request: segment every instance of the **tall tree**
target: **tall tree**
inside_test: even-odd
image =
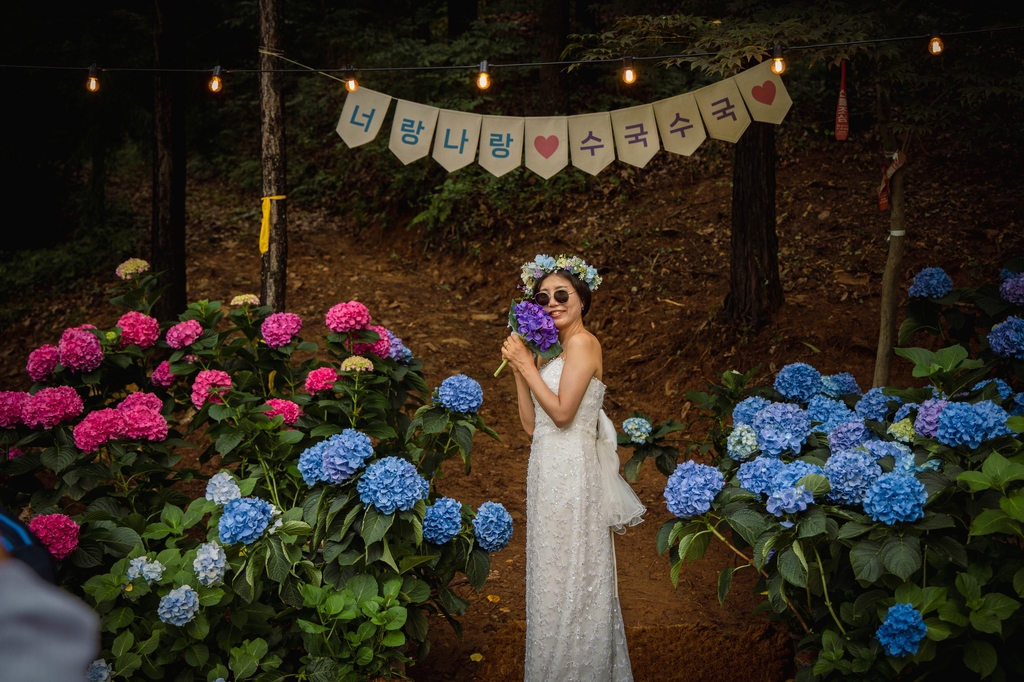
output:
[[[154,76],[154,144],[152,210],[151,258],[154,271],[163,273],[161,280],[167,287],[155,309],[155,313],[161,320],[178,315],[187,305],[185,228],[186,150],[185,127],[185,98],[183,74],[157,71]],[[154,37],[155,65],[157,69],[184,68],[184,14],[181,2],[174,0],[154,0]]]
[[[281,91],[281,74],[270,71],[280,66],[273,54],[281,52],[283,24],[281,12],[282,0],[259,0],[260,36],[261,41],[260,60],[261,134],[262,144],[262,188],[264,197],[280,197],[286,195],[286,155],[284,109]],[[284,311],[286,302],[288,237],[287,232],[287,210],[285,200],[270,200],[269,228],[269,248],[262,258],[261,302],[277,311]]]

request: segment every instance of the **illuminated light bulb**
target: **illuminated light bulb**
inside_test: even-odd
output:
[[[90,92],[98,92],[100,85],[98,77],[98,68],[96,64],[92,64],[89,68],[87,82],[87,90]]]
[[[940,37],[939,31],[933,31],[928,43],[928,53],[935,56],[942,54],[944,50],[944,44]]]
[[[776,44],[773,50],[773,52],[771,71],[777,75],[781,75],[786,69],[786,64],[783,55],[781,45]]]
[[[208,83],[208,87],[211,92],[216,93],[220,92],[223,87],[223,82],[222,77],[223,71],[222,67],[218,65],[213,70],[212,75]]]
[[[354,69],[349,65],[345,66],[344,81],[346,90],[351,93],[357,91],[359,86],[358,79],[357,81]]]
[[[623,57],[623,64],[622,79],[624,83],[629,84],[635,83],[637,79],[637,75],[633,65],[633,61],[631,57]]]
[[[477,77],[476,82],[477,87],[481,90],[485,90],[489,88],[491,84],[491,78],[488,72],[488,65],[486,59],[480,63],[480,71]]]

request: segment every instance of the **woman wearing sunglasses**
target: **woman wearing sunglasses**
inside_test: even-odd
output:
[[[613,538],[609,526],[619,529],[639,522],[643,506],[619,475],[614,428],[601,409],[604,395],[602,352],[598,339],[584,327],[584,318],[591,309],[592,293],[602,281],[595,270],[579,258],[540,256],[523,266],[523,280],[535,301],[552,316],[564,353],[539,367],[521,338],[514,333],[505,340],[502,353],[514,370],[521,423],[533,440],[527,474],[526,645],[525,678],[526,682],[578,681],[595,682],[624,682],[633,680],[618,597]]]

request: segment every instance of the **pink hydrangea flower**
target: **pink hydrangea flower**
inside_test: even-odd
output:
[[[307,392],[312,394],[323,390],[327,390],[331,388],[338,377],[337,372],[333,367],[323,367],[311,371],[307,376],[305,383],[305,388]]]
[[[16,447],[11,447],[8,451],[7,455],[7,459],[11,460],[15,459],[24,455],[23,451]]]
[[[302,326],[302,321],[298,314],[291,313],[274,313],[265,319],[261,326],[261,331],[268,347],[278,348],[286,345],[292,341],[293,337],[297,335]]]
[[[167,361],[163,361],[154,369],[150,378],[153,384],[165,388],[170,386],[176,381],[176,376],[170,370],[170,363]]]
[[[121,340],[120,344],[122,348],[134,344],[143,349],[151,347],[155,344],[159,337],[159,323],[155,318],[136,311],[130,311],[121,317],[115,325],[122,328]]]
[[[29,528],[43,543],[57,560],[61,560],[70,555],[78,546],[80,529],[77,523],[67,516],[59,514],[38,515],[29,522]]]
[[[123,416],[125,424],[124,437],[135,440],[162,441],[166,439],[168,434],[168,423],[159,411],[140,403],[123,411],[119,405],[118,410]]]
[[[118,266],[115,270],[116,275],[123,280],[131,280],[133,275],[140,274],[149,271],[151,265],[146,261],[139,258],[130,258]]]
[[[23,407],[26,400],[30,397],[28,393],[11,391],[0,391],[0,427],[5,428],[14,428],[23,422]]]
[[[30,378],[36,382],[45,381],[54,370],[58,362],[59,352],[57,346],[48,344],[41,346],[30,353],[27,361],[26,370]]]
[[[388,330],[380,326],[371,326],[367,329],[378,332],[379,338],[376,342],[370,343],[353,343],[353,353],[357,355],[363,355],[367,353],[372,353],[377,356],[383,358],[389,357],[391,348],[390,337]]]
[[[140,406],[153,410],[159,413],[163,408],[163,401],[155,394],[139,391],[137,392],[129,393],[125,399],[117,405],[116,409],[123,412],[133,409]]]
[[[223,403],[219,393],[231,388],[231,379],[227,372],[220,370],[204,370],[199,372],[194,382],[191,396],[193,404],[197,410],[202,408],[207,399],[219,404]]]
[[[364,329],[369,325],[371,318],[370,314],[365,305],[356,301],[350,301],[346,303],[340,303],[332,307],[326,315],[326,325],[332,332],[341,333]]]
[[[272,418],[278,415],[282,415],[284,424],[289,425],[293,425],[298,419],[301,413],[299,406],[295,403],[284,399],[270,398],[265,403],[272,408],[265,412],[268,418]]]
[[[94,452],[102,445],[113,439],[121,438],[125,435],[127,426],[124,413],[112,408],[106,408],[88,413],[82,421],[74,427],[73,433],[76,446],[81,450],[87,453]]]
[[[63,333],[58,346],[58,357],[60,364],[73,371],[91,372],[101,365],[103,357],[103,351],[101,341],[88,329],[96,329],[91,325],[84,325],[80,327],[67,329]]]
[[[186,320],[171,327],[166,334],[166,342],[173,348],[178,349],[182,349],[189,346],[195,342],[203,332],[202,327],[198,321],[194,320]]]
[[[74,389],[68,386],[59,386],[42,389],[34,395],[27,397],[22,406],[22,419],[25,425],[35,428],[51,429],[62,421],[73,419],[79,415],[85,409],[81,398]]]

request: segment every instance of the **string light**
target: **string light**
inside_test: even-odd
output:
[[[786,71],[786,64],[783,55],[783,51],[780,44],[776,43],[773,50],[772,64],[771,69],[776,75],[780,75]]]
[[[633,65],[633,58],[628,56],[623,58],[623,64],[622,79],[625,84],[633,84],[637,79],[637,75]]]
[[[97,64],[94,63],[89,67],[86,87],[89,92],[97,92],[100,86],[98,76],[98,69]]]
[[[223,70],[220,65],[214,67],[211,78],[208,83],[208,87],[211,92],[216,93],[220,92],[223,87],[223,82],[222,78]]]
[[[938,31],[932,31],[928,44],[928,50],[931,55],[938,56],[944,51],[944,44]]]
[[[491,84],[491,78],[488,72],[488,64],[486,60],[482,60],[479,66],[479,73],[476,80],[477,87],[481,90],[485,90],[489,88]]]
[[[358,90],[359,84],[355,76],[355,72],[351,66],[346,66],[346,70],[344,75],[345,87],[348,92],[355,92]]]

